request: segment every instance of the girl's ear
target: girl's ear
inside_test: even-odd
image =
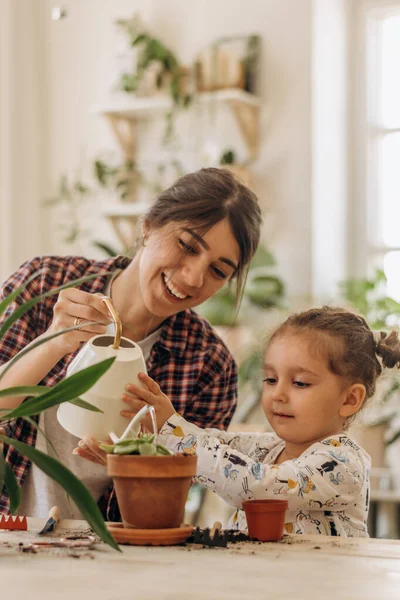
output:
[[[344,417],[348,417],[354,415],[359,411],[362,406],[365,399],[366,393],[366,389],[364,385],[359,383],[355,383],[357,384],[353,384],[347,389],[345,399],[340,409],[340,416]]]

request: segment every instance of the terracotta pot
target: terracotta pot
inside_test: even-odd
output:
[[[118,502],[124,526],[128,528],[149,529],[175,528],[180,526],[183,521],[185,506],[192,478],[196,474],[197,456],[193,455],[155,456],[119,455],[107,454],[107,467],[108,473],[113,479]]]
[[[243,508],[245,512],[248,527],[249,537],[261,541],[275,541],[281,539],[284,533],[285,515],[288,505],[288,500],[262,499],[257,500],[251,500],[243,502]]]

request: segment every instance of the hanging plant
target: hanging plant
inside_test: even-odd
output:
[[[130,47],[136,49],[136,67],[134,72],[123,72],[119,78],[118,88],[128,93],[142,93],[149,95],[158,90],[166,90],[172,101],[172,108],[165,114],[166,124],[163,140],[165,144],[172,140],[174,133],[174,122],[177,110],[181,108],[186,108],[190,105],[192,97],[186,90],[187,69],[180,64],[175,54],[160,40],[152,36],[141,28],[138,17],[134,16],[133,18],[117,20],[116,24],[127,36]]]

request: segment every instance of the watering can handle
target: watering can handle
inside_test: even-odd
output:
[[[119,349],[120,343],[122,332],[122,324],[119,315],[115,309],[112,302],[111,298],[103,295],[102,300],[106,305],[114,322],[115,328],[115,335],[113,347],[115,349]]]

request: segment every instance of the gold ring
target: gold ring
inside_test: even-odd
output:
[[[74,319],[74,326],[79,326],[83,321],[83,319],[82,319],[78,317]]]

